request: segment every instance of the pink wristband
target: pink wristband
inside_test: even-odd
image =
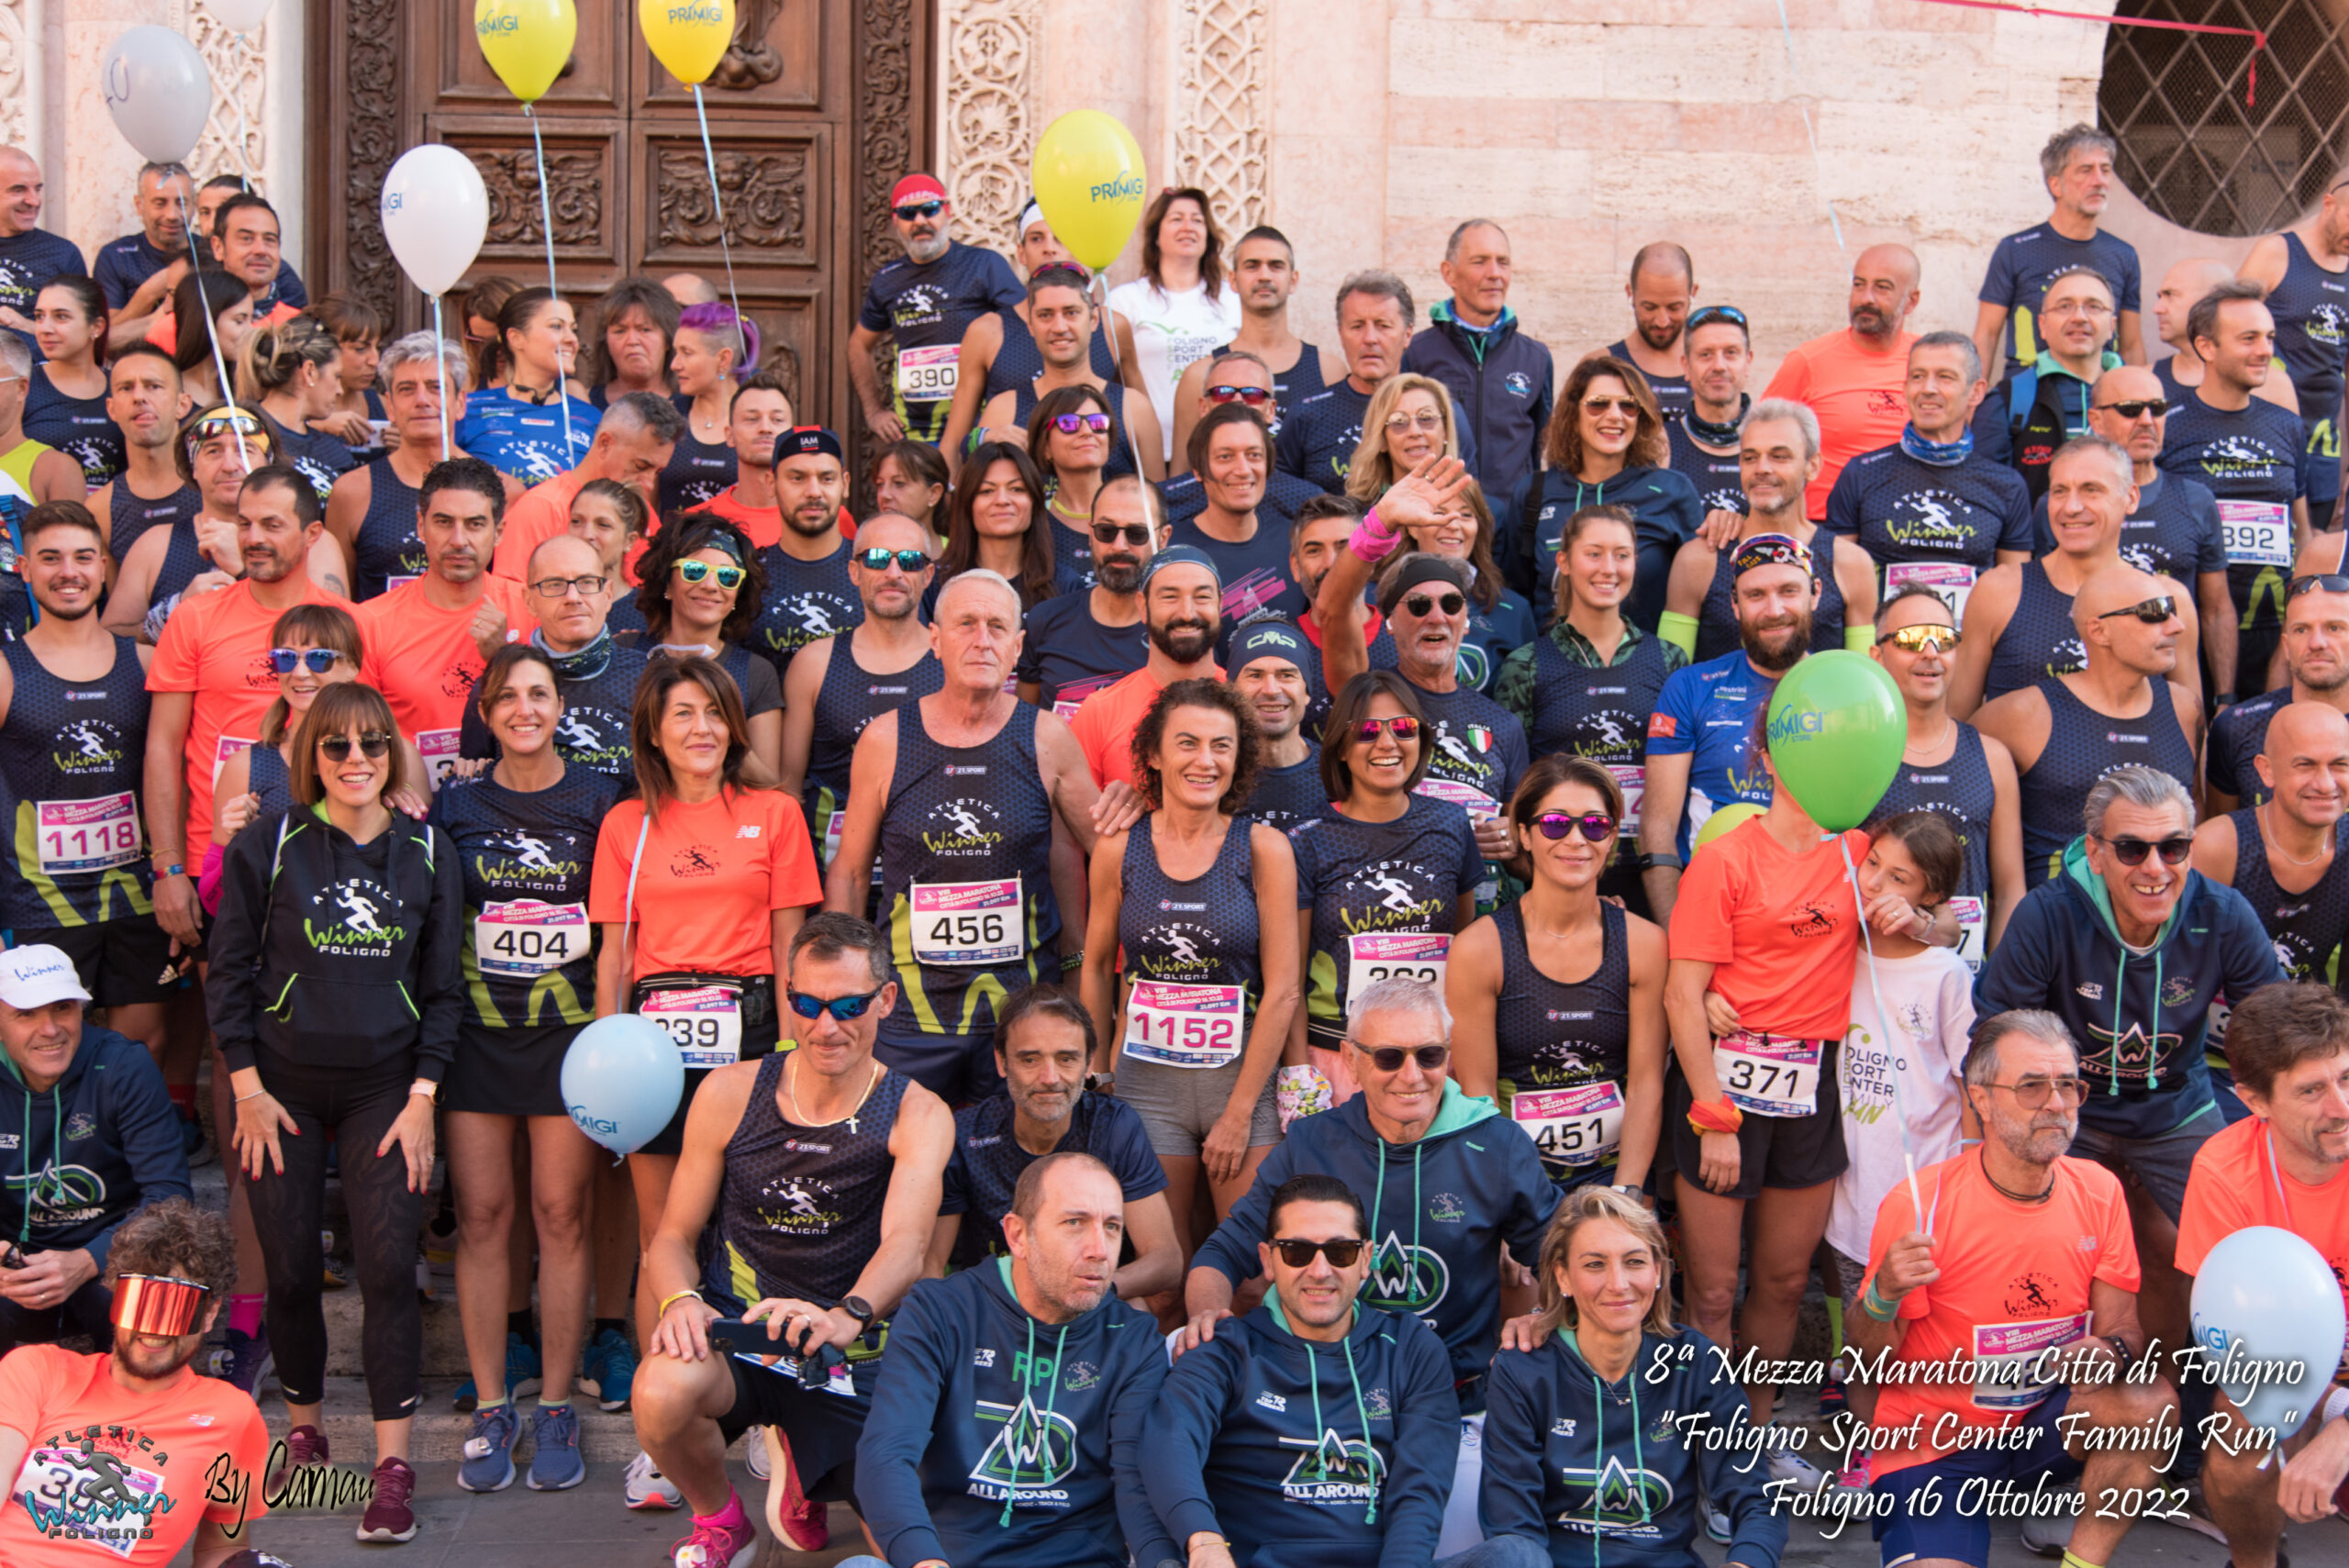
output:
[[[1375,563],[1382,560],[1393,550],[1400,540],[1399,533],[1385,525],[1375,506],[1364,517],[1349,539],[1348,547],[1359,559]]]

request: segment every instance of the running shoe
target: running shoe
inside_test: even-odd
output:
[[[1767,1477],[1769,1481],[1789,1483],[1794,1489],[1806,1493],[1814,1493],[1828,1483],[1828,1476],[1814,1464],[1798,1453],[1787,1449],[1777,1449],[1771,1451],[1767,1462]]]
[[[577,1486],[587,1473],[580,1450],[579,1417],[570,1405],[537,1407],[532,1415],[534,1450],[527,1483],[532,1490],[561,1490]]]
[[[819,1552],[829,1546],[829,1511],[826,1506],[805,1496],[788,1440],[779,1429],[758,1429],[761,1449],[771,1471],[779,1456],[784,1472],[784,1485],[779,1490],[771,1485],[768,1491],[768,1520],[776,1533],[800,1552]]]
[[[580,1387],[596,1396],[599,1409],[609,1413],[628,1409],[639,1359],[625,1332],[607,1328],[596,1334],[583,1356],[581,1377],[576,1380]]]
[[[285,1441],[285,1464],[268,1478],[268,1489],[274,1495],[290,1468],[309,1465],[322,1465],[329,1462],[328,1441],[317,1427],[305,1424],[294,1427],[288,1433]]]
[[[1820,1418],[1827,1418],[1844,1412],[1850,1408],[1840,1361],[1821,1385],[1817,1400],[1817,1410]]]
[[[763,1428],[753,1428],[746,1434],[745,1462],[751,1475],[762,1482],[771,1481],[772,1475],[772,1457],[766,1443]]]
[[[355,1532],[356,1540],[371,1542],[405,1542],[414,1538],[417,1528],[410,1500],[417,1482],[416,1473],[406,1461],[388,1457],[377,1462],[373,1473],[374,1493]]]
[[[518,1431],[518,1420],[510,1400],[475,1412],[471,1434],[463,1445],[458,1481],[462,1488],[477,1494],[505,1490],[516,1478],[512,1452]]]
[[[509,1329],[506,1345],[505,1371],[506,1391],[510,1401],[538,1391],[542,1382],[542,1367],[540,1351],[518,1333]],[[456,1389],[452,1401],[454,1409],[462,1413],[473,1412],[478,1406],[478,1394],[475,1381],[470,1376]]]
[[[695,1518],[691,1533],[674,1547],[672,1554],[673,1568],[747,1568],[756,1559],[758,1545],[756,1530],[747,1514],[737,1508],[738,1524],[728,1525]]]
[[[262,1384],[274,1367],[265,1324],[251,1337],[233,1328],[228,1330],[224,1343],[211,1351],[206,1372],[212,1376],[230,1383],[250,1396],[257,1396]]]
[[[640,1450],[626,1469],[624,1485],[625,1506],[633,1510],[674,1510],[683,1506],[682,1493],[654,1467],[648,1454]]]

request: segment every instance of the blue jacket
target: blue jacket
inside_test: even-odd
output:
[[[1776,1568],[1789,1529],[1765,1491],[1766,1464],[1756,1450],[1709,1445],[1687,1418],[1701,1412],[1715,1435],[1748,1423],[1748,1402],[1712,1341],[1685,1327],[1670,1340],[1646,1332],[1630,1372],[1620,1383],[1604,1383],[1581,1355],[1572,1329],[1561,1329],[1539,1351],[1504,1351],[1495,1359],[1489,1382],[1478,1514],[1486,1539],[1514,1534],[1543,1546],[1557,1568],[1687,1568],[1698,1561],[1691,1546],[1701,1522],[1698,1503],[1700,1481],[1713,1506],[1729,1514],[1734,1534],[1725,1560],[1755,1568]]]
[[[1427,375],[1447,386],[1460,418],[1474,434],[1473,453],[1464,437],[1464,452],[1490,504],[1497,507],[1535,468],[1553,403],[1553,361],[1547,347],[1523,334],[1514,311],[1505,307],[1494,327],[1481,333],[1463,327],[1447,300],[1431,306],[1429,326],[1411,339],[1401,364],[1402,371]]]
[[[1537,1267],[1542,1232],[1562,1199],[1527,1134],[1482,1098],[1470,1098],[1447,1081],[1437,1117],[1419,1141],[1391,1146],[1371,1127],[1363,1098],[1297,1122],[1264,1163],[1252,1185],[1194,1258],[1194,1266],[1217,1269],[1238,1285],[1257,1275],[1271,1195],[1289,1177],[1308,1172],[1334,1176],[1354,1190],[1371,1218],[1372,1266],[1361,1298],[1368,1307],[1415,1313],[1427,1319],[1449,1350],[1464,1410],[1482,1409],[1481,1378],[1497,1345],[1499,1299],[1496,1251],[1504,1242],[1521,1264]]]
[[[1011,1292],[1008,1257],[914,1286],[891,1321],[885,1371],[879,1376],[857,1451],[857,1502],[894,1568],[939,1558],[963,1568],[1126,1568],[1130,1547],[1141,1568],[1183,1560],[1144,1500],[1139,1462],[1144,1429],[1166,1375],[1166,1357],[1153,1319],[1113,1297],[1063,1326],[1032,1318]]]
[[[107,1029],[83,1023],[81,1040],[63,1075],[46,1094],[31,1094],[11,1058],[0,1076],[0,1239],[32,1251],[87,1250],[103,1275],[115,1228],[138,1209],[173,1196],[192,1197],[192,1183],[176,1117],[161,1074],[144,1046]]]
[[[2080,1111],[2080,1124],[2118,1137],[2163,1137],[2215,1106],[2203,1047],[2210,1005],[2221,996],[2238,1004],[2254,990],[2287,978],[2256,913],[2241,894],[2188,869],[2176,909],[2145,957],[2130,954],[2113,924],[2108,888],[2087,865],[2084,838],[2064,851],[2061,875],[2036,888],[2019,905],[1976,982],[1977,1019],[2017,1007],[2043,1008],[2062,1017],[2078,1046],[2090,1091]]]
[[[1358,1307],[1348,1335],[1336,1345],[1303,1340],[1290,1332],[1275,1295],[1253,1312],[1219,1325],[1215,1338],[1183,1356],[1168,1377],[1152,1425],[1152,1461],[1142,1471],[1150,1503],[1177,1542],[1203,1530],[1226,1536],[1238,1568],[1423,1568],[1432,1561],[1457,1462],[1460,1415],[1442,1344],[1412,1316]]]

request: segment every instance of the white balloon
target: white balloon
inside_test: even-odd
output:
[[[488,219],[488,195],[477,167],[463,153],[444,144],[428,143],[412,148],[396,161],[384,179],[381,197],[382,225],[389,246],[412,282],[429,296],[449,293],[474,260],[484,239]]]
[[[206,9],[215,19],[233,32],[249,33],[262,22],[271,7],[272,0],[206,0]]]
[[[211,108],[212,88],[209,73],[195,46],[176,31],[159,26],[140,26],[126,30],[106,51],[101,65],[101,88],[109,112],[124,138],[150,161],[184,161],[193,150]]]
[[[2349,1324],[2340,1286],[2324,1257],[2306,1239],[2278,1227],[2254,1226],[2233,1231],[2210,1249],[2195,1278],[2189,1301],[2194,1339],[2215,1362],[2234,1349],[2238,1361],[2299,1362],[2303,1373],[2296,1378],[2221,1377],[2220,1385],[2251,1424],[2293,1431],[2322,1398],[2343,1353]]]

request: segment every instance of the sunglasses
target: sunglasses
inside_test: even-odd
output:
[[[1273,400],[1275,394],[1268,388],[1219,384],[1208,387],[1206,395],[1212,403],[1222,404],[1238,401],[1250,407],[1258,407]]]
[[[1916,653],[1930,651],[1939,653],[1954,650],[1959,642],[1959,632],[1954,627],[1933,623],[1920,623],[1877,637],[1876,645],[1879,647],[1890,642],[1906,651]]]
[[[2132,867],[2143,864],[2150,851],[2158,851],[2162,862],[2165,866],[2175,867],[2184,862],[2191,851],[2193,840],[2190,833],[2165,839],[2155,843],[2131,835],[2108,840],[2101,835],[2090,835],[2108,847],[2122,865]]]
[[[2157,418],[2165,415],[2173,406],[2165,397],[2148,399],[2135,399],[2094,406],[2097,410],[2116,412],[2126,419],[2133,420],[2149,415]]]
[[[2349,574],[2320,573],[2295,577],[2286,585],[2285,599],[2289,600],[2318,591],[2340,593],[2349,593]]]
[[[1709,306],[1698,308],[1688,317],[1684,326],[1684,332],[1718,321],[1729,322],[1743,328],[1750,327],[1745,312],[1736,307],[1722,306]]]
[[[331,669],[337,661],[347,656],[336,650],[321,648],[300,650],[290,648],[272,648],[268,655],[273,669],[280,675],[291,674],[298,665],[305,666],[313,673],[322,674]]]
[[[2076,1106],[2084,1102],[2089,1090],[2086,1079],[2078,1076],[2031,1077],[2008,1084],[1993,1083],[1989,1086],[2012,1093],[2021,1108],[2035,1110],[2044,1106],[2052,1095],[2059,1095],[2068,1105]]]
[[[607,579],[601,575],[586,575],[573,578],[552,577],[537,581],[528,585],[537,594],[545,598],[562,598],[574,592],[583,598],[599,592],[606,586]]]
[[[1098,434],[1108,432],[1112,427],[1112,417],[1105,412],[1063,414],[1053,417],[1052,423],[1053,428],[1061,434],[1073,434],[1084,431]]]
[[[1408,412],[1397,412],[1386,417],[1385,428],[1399,433],[1415,428],[1432,431],[1442,429],[1443,422],[1441,413],[1433,410],[1424,410],[1415,415]]]
[[[897,218],[908,221],[934,217],[943,210],[944,203],[937,199],[895,206],[893,210]]]
[[[1614,836],[1618,828],[1618,819],[1603,812],[1575,814],[1551,812],[1539,815],[1532,824],[1545,839],[1553,841],[1563,840],[1570,832],[1578,828],[1583,839],[1591,844],[1598,844]]]
[[[836,1021],[846,1022],[862,1018],[881,993],[881,987],[871,992],[824,999],[786,988],[786,998],[793,1012],[803,1019],[813,1020],[829,1011]]]
[[[1444,593],[1439,596],[1419,594],[1408,595],[1403,602],[1404,608],[1414,617],[1424,617],[1439,607],[1445,616],[1460,615],[1465,606],[1465,597],[1457,591]]]
[[[1418,735],[1420,726],[1419,719],[1407,715],[1399,715],[1383,718],[1367,717],[1356,724],[1356,740],[1364,743],[1374,742],[1383,729],[1391,733],[1398,740],[1413,739]]]
[[[871,548],[859,552],[857,559],[867,571],[885,572],[893,561],[904,574],[911,574],[930,566],[930,558],[921,549],[906,549],[893,551],[883,548]]]
[[[1333,1268],[1343,1270],[1353,1265],[1365,1244],[1362,1239],[1347,1238],[1316,1241],[1301,1239],[1275,1239],[1267,1243],[1286,1266],[1300,1270],[1309,1267],[1317,1254],[1326,1257]]]
[[[348,760],[354,745],[352,738],[347,735],[323,737],[318,742],[318,751],[330,761],[339,763]],[[361,734],[355,743],[367,760],[380,760],[386,754],[392,737],[383,732],[370,731]]]
[[[1151,539],[1151,531],[1147,525],[1121,525],[1097,522],[1090,525],[1090,530],[1095,542],[1104,545],[1110,545],[1119,542],[1120,539],[1126,543],[1136,547],[1146,545]]]
[[[2162,595],[2144,600],[2130,606],[2099,614],[2096,618],[2100,620],[2126,617],[2132,617],[2146,624],[2159,624],[2176,617],[2176,601],[2174,595]]]
[[[1356,1041],[1356,1049],[1368,1058],[1374,1067],[1382,1073],[1400,1071],[1408,1058],[1416,1060],[1422,1071],[1433,1072],[1444,1068],[1451,1053],[1451,1047],[1441,1044],[1429,1044],[1412,1048],[1382,1047],[1374,1049],[1362,1046]]]
[[[1581,406],[1585,411],[1596,415],[1614,410],[1637,417],[1642,411],[1638,401],[1632,397],[1593,396],[1583,399]]]
[[[249,437],[263,437],[263,427],[257,418],[241,411],[234,414],[223,412],[200,417],[191,425],[189,432],[191,438],[199,441],[231,430]]]
[[[674,562],[673,571],[687,584],[699,584],[714,572],[718,587],[732,591],[740,586],[747,575],[746,569],[738,565],[718,565],[698,561],[688,560]]]

